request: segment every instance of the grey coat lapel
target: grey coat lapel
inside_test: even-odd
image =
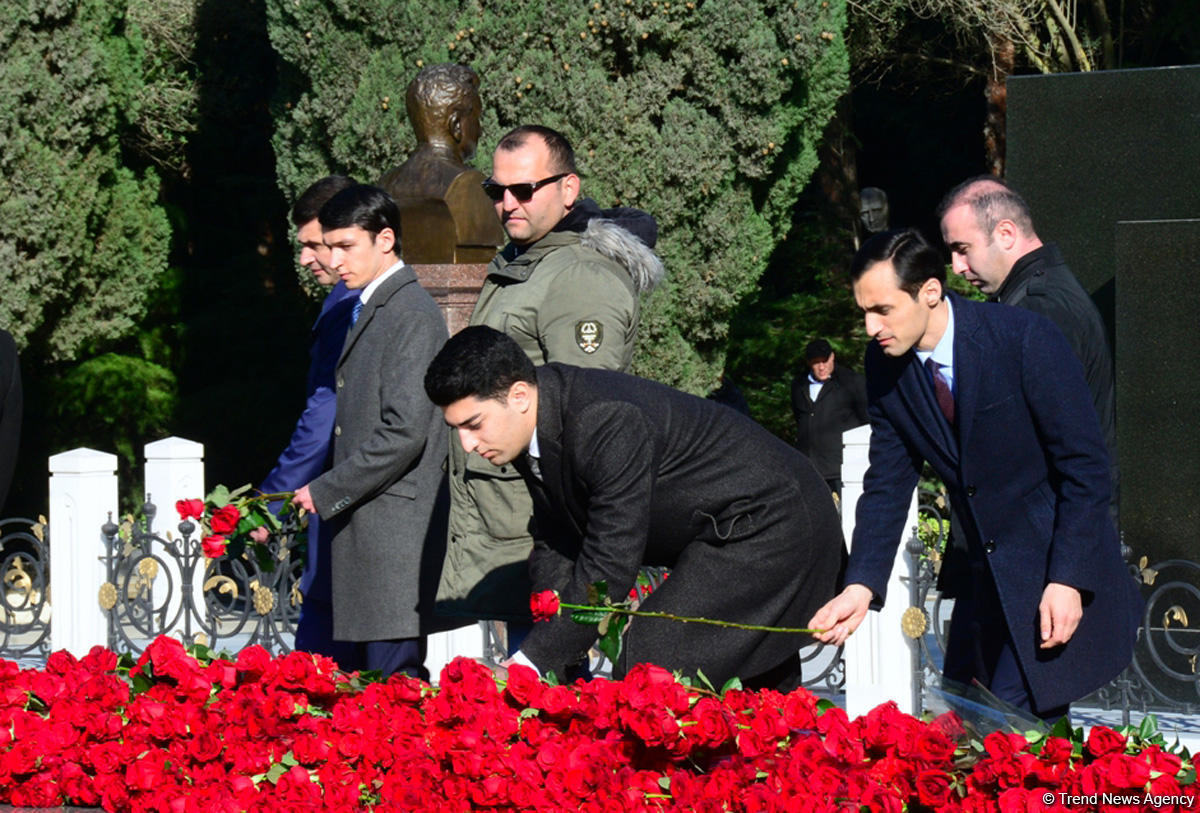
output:
[[[342,366],[356,342],[374,316],[375,311],[381,307],[404,286],[416,281],[415,273],[411,267],[405,264],[400,267],[379,286],[372,294],[369,300],[365,303],[357,321],[353,324],[348,332],[338,363],[338,367]]]

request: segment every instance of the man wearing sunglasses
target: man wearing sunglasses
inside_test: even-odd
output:
[[[650,214],[629,208],[601,210],[597,203],[582,196],[571,144],[559,133],[543,126],[527,125],[512,130],[501,139],[494,154],[492,175],[482,184],[510,241],[493,260],[469,324],[490,326],[511,336],[536,365],[558,362],[627,371],[633,355],[639,319],[639,296],[662,279],[662,263],[652,251],[658,228]],[[447,553],[438,593],[438,612],[452,617],[508,620],[510,649],[530,625],[528,601],[530,590],[527,560],[533,544],[532,501],[519,472],[511,465],[494,466],[477,454],[467,455],[457,437],[451,437],[449,462],[452,503]]]

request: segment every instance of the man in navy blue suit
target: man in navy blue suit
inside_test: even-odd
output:
[[[318,215],[323,205],[340,191],[354,185],[356,181],[344,176],[328,176],[312,184],[295,202],[291,214],[300,247],[299,264],[311,272],[319,284],[332,287],[312,328],[306,402],[288,445],[260,487],[265,494],[292,491],[310,482],[329,468],[332,435],[336,411],[335,369],[351,323],[351,311],[361,292],[348,289],[328,267],[330,250],[323,242]],[[295,649],[328,655],[339,662],[349,663],[355,648],[351,643],[333,640],[330,574],[330,539],[316,514],[308,515],[307,559],[301,581],[303,600],[295,641]],[[263,527],[251,534],[259,541],[265,541],[268,532]]]
[[[871,427],[870,463],[858,507],[845,589],[813,616],[808,626],[826,630],[819,639],[838,645],[859,626],[870,606],[881,606],[921,464],[927,461],[946,483],[965,546],[947,551],[938,585],[956,599],[944,664],[944,676],[963,683],[977,681],[1001,699],[1049,720],[1066,714],[1070,703],[1108,682],[1129,663],[1142,605],[1133,580],[1121,559],[1116,531],[1107,512],[1110,488],[1107,451],[1081,366],[1061,332],[1045,317],[1025,310],[969,301],[944,292],[945,268],[941,256],[913,229],[882,232],[865,242],[850,268],[855,297],[872,340],[865,357]]]

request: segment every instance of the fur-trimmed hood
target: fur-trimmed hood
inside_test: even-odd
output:
[[[569,214],[553,230],[580,232],[580,244],[616,262],[628,271],[638,294],[650,291],[660,283],[666,273],[662,261],[653,250],[657,237],[657,224],[653,217],[644,211],[628,207],[620,207],[602,210],[593,200],[585,198],[578,201]]]

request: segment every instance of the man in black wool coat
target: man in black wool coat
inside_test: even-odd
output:
[[[804,457],[746,417],[713,403],[631,375],[554,363],[536,368],[513,340],[489,327],[466,328],[450,340],[430,365],[424,387],[465,446],[497,466],[514,465],[523,474],[534,497],[537,532],[529,563],[534,591],[556,590],[564,603],[586,604],[589,586],[604,579],[612,596],[623,597],[634,585],[640,566],[667,566],[672,573],[644,602],[641,609],[765,626],[800,627],[835,591],[846,557],[837,511],[823,480]],[[795,688],[800,680],[799,648],[811,640],[807,635],[744,630],[639,617],[630,624],[614,677],[643,661],[694,676],[700,670],[717,687],[736,675],[747,687]],[[597,626],[576,624],[565,614],[535,625],[515,659],[564,678],[578,670],[598,636]]]

